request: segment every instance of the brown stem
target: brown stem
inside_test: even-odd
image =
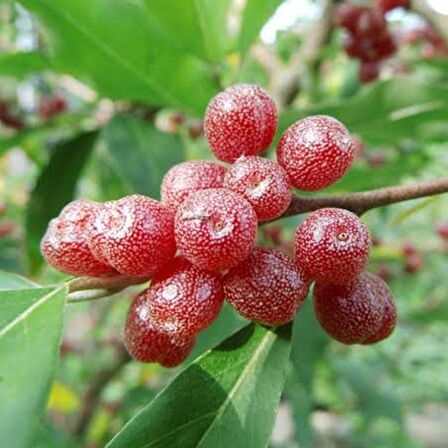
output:
[[[408,185],[397,186],[382,188],[364,192],[353,193],[337,196],[303,197],[294,196],[292,201],[288,209],[281,217],[287,217],[317,210],[321,208],[328,207],[344,208],[360,215],[374,208],[414,199],[435,195],[448,192],[448,177],[444,177],[432,180],[420,182]]]
[[[122,346],[113,365],[98,372],[90,384],[84,395],[83,401],[83,405],[79,414],[78,420],[75,424],[73,431],[73,435],[80,437],[84,434],[98,405],[102,392],[109,383],[131,359],[126,350]]]
[[[107,277],[82,277],[76,278],[68,283],[69,293],[94,289],[101,290],[107,290],[111,293],[119,291],[133,285],[141,284],[150,280],[148,278],[140,277],[131,277],[120,275]]]
[[[412,0],[411,2],[410,9],[419,15],[435,29],[440,36],[442,36],[448,43],[448,19],[445,17],[439,14],[433,9],[423,0]]]

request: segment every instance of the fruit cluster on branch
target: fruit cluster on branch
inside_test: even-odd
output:
[[[404,193],[381,190],[375,200],[355,196],[352,206],[338,208],[328,203],[315,203],[305,211],[315,210],[296,230],[294,242],[295,256],[291,257],[276,248],[256,247],[258,225],[298,211],[296,202],[308,199],[292,199],[291,187],[313,192],[333,184],[348,170],[355,156],[354,143],[348,130],[337,119],[326,116],[312,116],[296,122],[283,133],[277,147],[277,162],[258,156],[272,143],[277,127],[276,106],[266,92],[256,85],[241,84],[230,87],[212,99],[206,112],[205,133],[211,149],[219,160],[233,164],[229,168],[212,161],[188,161],[172,167],[166,174],[161,187],[162,202],[140,195],[134,195],[103,203],[81,200],[68,204],[50,224],[41,244],[43,256],[55,268],[72,275],[101,277],[96,281],[80,278],[69,283],[71,292],[98,286],[112,292],[122,287],[151,280],[151,285],[136,297],[128,312],[124,340],[130,355],[143,362],[157,362],[168,367],[180,364],[192,350],[197,335],[211,324],[218,316],[225,298],[245,318],[264,325],[279,326],[290,322],[299,310],[314,282],[314,302],[317,318],[329,335],[342,342],[368,344],[377,342],[390,335],[395,325],[396,311],[390,290],[380,277],[365,271],[370,251],[370,237],[368,229],[352,211],[360,213],[373,206],[391,202],[397,197],[406,198]]]

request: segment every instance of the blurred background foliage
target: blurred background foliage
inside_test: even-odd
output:
[[[43,265],[38,245],[49,220],[74,196],[105,201],[136,192],[158,198],[160,181],[169,167],[185,159],[211,158],[202,134],[201,119],[209,99],[223,87],[234,82],[259,83],[272,93],[280,107],[279,132],[304,115],[322,113],[338,117],[358,137],[359,155],[351,171],[327,192],[342,193],[412,182],[448,174],[448,58],[424,56],[421,45],[401,44],[397,53],[383,66],[380,79],[364,86],[357,80],[357,64],[342,52],[343,32],[336,27],[319,47],[315,43],[326,10],[337,2],[298,0],[169,0],[161,2],[146,0],[0,0],[0,269],[20,274],[46,286],[66,279],[63,275]],[[448,198],[441,196],[375,210],[364,215],[375,241],[370,268],[388,281],[396,298],[400,319],[393,337],[375,347],[346,347],[329,340],[317,326],[308,302],[294,324],[292,358],[271,445],[279,448],[302,447],[446,447],[448,439],[448,296],[448,243],[436,233],[437,224],[448,220]],[[135,288],[103,301],[67,306],[61,357],[47,406],[48,414],[35,447],[101,447],[172,379],[177,372],[129,361],[121,346],[122,323]],[[244,325],[244,321],[227,306],[217,321],[202,334],[191,360]],[[259,240],[290,252],[293,230],[304,217],[298,216],[264,227]],[[425,23],[420,15],[400,9],[388,15],[389,27],[399,36]],[[447,16],[439,15],[448,28]]]

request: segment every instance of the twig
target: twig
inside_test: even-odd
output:
[[[138,277],[131,277],[120,275],[107,277],[82,277],[76,278],[68,283],[69,293],[94,289],[108,290],[111,292],[119,291],[133,285],[141,284],[147,282],[150,278]]]
[[[73,433],[76,436],[81,437],[85,432],[98,405],[102,392],[109,383],[131,359],[126,350],[122,347],[113,365],[105,369],[99,371],[93,379],[84,395],[83,402],[83,406],[79,414],[78,420],[74,426]]]
[[[422,0],[412,0],[411,2],[410,9],[419,15],[435,29],[440,36],[442,36],[448,43],[448,20],[439,14],[424,1]]]
[[[408,185],[404,185],[382,188],[364,192],[353,193],[337,196],[303,197],[294,196],[292,201],[288,209],[281,217],[287,217],[317,210],[324,207],[333,207],[346,209],[360,215],[374,208],[414,199],[426,197],[448,192],[448,177],[444,177],[432,180],[420,182]]]

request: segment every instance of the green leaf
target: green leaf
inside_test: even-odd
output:
[[[173,46],[177,46],[191,52],[197,56],[208,61],[217,62],[226,52],[230,39],[227,27],[228,15],[231,0],[164,0],[163,2],[151,0],[144,0],[152,18],[155,18],[165,33],[167,39],[171,39]]]
[[[284,380],[284,376],[289,356],[289,326],[273,330],[258,325],[250,324],[216,348],[200,357],[182,373],[139,414],[126,425],[123,429],[106,447],[110,448],[133,447],[133,448],[166,447],[176,448],[205,447],[261,448],[267,445],[272,428]]]
[[[4,290],[21,289],[37,287],[38,285],[31,281],[27,279],[16,274],[11,273],[0,270],[0,291]]]
[[[87,81],[102,95],[117,99],[140,101],[161,106],[168,105],[180,107],[199,115],[203,112],[210,98],[217,91],[212,74],[201,61],[169,45],[156,22],[150,17],[143,0],[76,0],[18,0],[21,4],[38,17],[48,30],[48,42],[52,64],[55,69]],[[193,85],[196,89],[192,95]]]
[[[305,116],[317,114],[325,114],[333,116],[342,121],[352,133],[358,134],[369,142],[377,144],[389,144],[398,142],[404,139],[421,138],[427,141],[430,137],[425,130],[425,126],[429,122],[446,119],[446,111],[448,107],[448,87],[441,84],[429,83],[416,78],[408,77],[398,77],[386,81],[378,82],[369,87],[362,88],[359,94],[348,99],[343,99],[326,102],[297,111],[291,109],[282,115],[279,127],[280,132],[297,120]]]
[[[50,220],[58,215],[63,206],[73,199],[77,183],[87,160],[92,151],[98,134],[95,130],[78,136],[57,146],[48,163],[43,169],[31,194],[26,213],[26,242],[30,268],[31,272],[35,272],[42,263],[42,257],[40,253],[40,241],[44,234]]]
[[[67,292],[65,287],[57,288],[40,288],[0,291],[0,447],[19,448],[30,446],[40,422],[40,418],[45,406],[49,389],[56,365],[61,334],[63,309]]]
[[[241,52],[244,53],[248,50],[251,45],[258,36],[263,26],[273,14],[282,1],[283,0],[247,0],[246,6],[243,14],[239,40],[239,47]]]
[[[9,53],[0,55],[0,76],[10,76],[21,79],[30,74],[48,69],[49,65],[48,61],[44,56],[44,55],[38,52],[20,52],[16,53]]]
[[[154,198],[158,198],[160,194],[160,186],[164,175],[170,167],[184,160],[184,153],[182,144],[178,136],[160,132],[152,125],[142,120],[123,114],[115,117],[106,127],[103,132],[103,137],[110,156],[108,160],[125,184],[134,192],[148,195]]]

